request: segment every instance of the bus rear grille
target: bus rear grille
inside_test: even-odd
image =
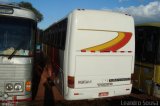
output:
[[[2,64],[0,66],[0,80],[4,79],[3,80],[7,79],[5,80],[16,79],[14,80],[19,79],[23,79],[30,78],[32,73],[32,65],[31,64],[27,65],[25,64],[21,65],[23,64],[17,65],[18,64],[14,65],[8,64],[10,65],[6,64],[8,65]]]
[[[0,87],[3,87],[4,86],[4,82],[0,81]]]

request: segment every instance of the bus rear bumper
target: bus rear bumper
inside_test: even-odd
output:
[[[133,84],[129,84],[127,85],[111,86],[106,87],[94,88],[85,88],[75,89],[69,88],[68,91],[68,95],[66,95],[63,97],[67,100],[77,100],[90,99],[101,98],[110,97],[124,95],[129,95],[131,93],[132,85]]]
[[[11,96],[13,97],[10,96],[6,99],[5,99],[2,97],[0,97],[0,103],[11,103],[24,102],[28,102],[32,101],[31,95],[27,95],[23,96]]]

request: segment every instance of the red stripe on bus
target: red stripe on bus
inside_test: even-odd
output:
[[[74,93],[74,95],[79,95],[79,93]]]
[[[81,50],[81,52],[86,52],[86,50]]]
[[[90,52],[95,52],[95,50],[91,50]]]
[[[109,51],[100,51],[101,53],[106,52],[111,52]]]
[[[126,32],[125,35],[124,39],[120,42],[115,45],[114,45],[111,47],[104,50],[104,51],[106,50],[109,51],[107,50],[112,51],[116,51],[126,45],[129,41],[131,39],[132,33],[128,32]]]

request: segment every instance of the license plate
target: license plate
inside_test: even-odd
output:
[[[100,98],[101,97],[106,96],[108,96],[109,93],[107,92],[103,92],[99,93]]]

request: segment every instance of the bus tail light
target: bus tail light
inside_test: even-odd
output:
[[[27,81],[25,86],[25,90],[29,92],[31,91],[31,81]]]
[[[68,87],[73,88],[74,88],[74,77],[70,76],[68,76]]]

